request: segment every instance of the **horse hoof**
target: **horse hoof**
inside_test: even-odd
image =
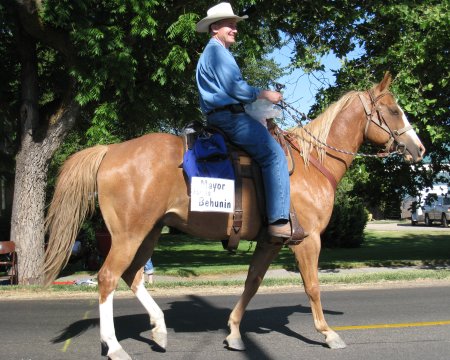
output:
[[[109,348],[107,344],[107,343],[102,341],[101,344],[101,356],[107,356],[109,349]]]
[[[224,345],[225,344],[227,349],[232,350],[241,351],[245,351],[246,349],[244,344],[241,338],[231,338],[227,337],[224,341]]]
[[[155,342],[157,346],[164,350],[166,349],[167,345],[167,333],[156,332],[152,332],[151,339]]]
[[[340,336],[336,334],[334,334],[334,336],[327,338],[326,341],[327,345],[332,349],[342,349],[347,347],[346,343],[342,340]]]
[[[108,354],[108,359],[113,360],[132,360],[132,359],[122,348],[119,349],[110,354]]]

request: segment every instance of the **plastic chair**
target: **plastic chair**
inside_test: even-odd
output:
[[[18,283],[17,259],[17,254],[15,250],[15,243],[12,241],[0,241],[0,272],[5,273],[2,275],[0,274],[0,281],[9,280],[10,284],[14,285]]]

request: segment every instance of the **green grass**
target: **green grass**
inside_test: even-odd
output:
[[[406,230],[402,231],[381,231],[365,230],[366,239],[363,246],[355,249],[322,249],[319,265],[321,269],[331,269],[330,273],[320,274],[321,284],[352,284],[407,280],[428,279],[433,280],[450,279],[450,270],[400,270],[393,272],[388,272],[341,274],[333,274],[333,269],[346,269],[366,267],[401,267],[415,265],[427,265],[431,266],[450,265],[450,236],[448,232]],[[255,246],[248,241],[242,240],[235,256],[222,249],[221,242],[201,240],[185,235],[163,234],[152,258],[156,268],[156,276],[161,275],[180,276],[179,280],[166,281],[159,279],[149,288],[172,288],[194,286],[243,286],[244,280],[223,280],[213,278],[217,274],[232,274],[246,272]],[[0,287],[0,296],[4,292],[21,294],[23,292],[56,292],[60,293],[77,291],[88,292],[97,292],[97,286],[57,285],[47,289],[37,286],[11,286]],[[289,248],[283,248],[278,257],[271,265],[271,269],[297,270],[294,257]],[[277,279],[269,278],[264,280],[265,286],[298,285],[300,281],[299,277]],[[76,265],[65,269],[64,273],[84,274],[88,272],[78,271]],[[121,281],[118,290],[127,290],[126,285]],[[95,276],[95,271],[90,275]]]
[[[391,281],[404,281],[427,280],[439,280],[450,279],[450,270],[401,270],[393,272],[388,272],[384,271],[372,273],[368,272],[369,273],[341,274],[325,275],[323,274],[319,276],[321,284],[353,284],[376,283],[383,283]]]
[[[446,280],[450,279],[450,270],[400,270],[395,272],[360,273],[348,274],[320,274],[319,276],[321,285],[338,285],[342,284],[351,285],[382,283],[403,281],[430,280]],[[0,297],[13,296],[19,297],[24,296],[28,297],[41,294],[48,296],[51,294],[63,294],[67,293],[73,296],[74,292],[96,294],[98,290],[97,286],[57,285],[46,288],[39,286],[20,285],[18,286],[10,286],[0,287]],[[244,287],[244,280],[205,280],[201,278],[190,280],[184,280],[181,277],[179,281],[158,281],[151,285],[146,285],[150,289],[178,289],[183,292],[182,288],[187,288],[194,287],[198,288],[217,287]],[[263,281],[263,285],[268,287],[285,286],[297,286],[301,285],[300,277],[290,277],[288,278],[268,278]],[[129,292],[129,289],[122,280],[116,290]]]
[[[417,265],[450,265],[450,233],[448,232],[406,230],[402,231],[380,231],[366,230],[365,234],[366,238],[362,247],[350,249],[337,248],[333,249],[324,248],[321,252],[319,265],[320,269],[343,269],[367,267],[397,267]],[[185,277],[195,277],[204,275],[227,274],[233,274],[247,271],[254,248],[257,244],[242,240],[236,254],[231,255],[223,248],[221,242],[215,241],[201,240],[184,234],[162,234],[152,259],[159,275],[167,275]],[[280,269],[293,270],[297,269],[294,256],[288,248],[283,248],[278,256],[271,265],[270,269]],[[74,266],[70,265],[61,273],[64,275],[73,273],[84,274],[79,264]],[[96,275],[93,271],[90,275]]]
[[[162,236],[152,258],[158,274],[181,276],[192,276],[222,274],[230,274],[247,271],[254,248],[256,243],[242,240],[236,253],[232,254],[223,249],[221,242],[205,240],[201,240],[185,235],[171,235],[167,234]],[[283,249],[279,257],[273,264],[273,268],[286,268],[293,269],[295,266],[295,261],[291,252],[287,249]]]
[[[354,268],[373,266],[383,266],[440,265],[450,264],[450,234],[439,232],[425,232],[421,233],[405,231],[375,231],[367,230],[365,243],[362,247],[353,249],[322,249],[319,265],[321,269]],[[222,247],[220,242],[199,240],[186,235],[176,235],[164,234],[160,241],[152,259],[159,275],[194,276],[220,274],[229,274],[246,271],[253,251],[247,251],[250,245],[249,241],[241,241],[238,252],[234,255],[229,255]],[[278,257],[271,265],[272,269],[282,268],[295,271],[296,267],[294,256],[288,248],[283,248]]]
[[[332,269],[347,269],[371,266],[401,267],[415,265],[427,265],[431,266],[450,265],[450,236],[449,232],[425,231],[378,231],[366,230],[366,240],[362,247],[354,249],[323,249],[320,258],[320,269],[330,269],[330,273],[319,273],[320,281],[322,285],[335,284],[384,283],[391,281],[439,280],[450,279],[450,270],[413,270],[403,269],[395,271],[359,272],[348,274],[334,274]],[[152,259],[156,268],[156,275],[169,275],[180,276],[179,280],[165,281],[159,278],[150,288],[206,287],[211,286],[243,286],[244,280],[230,280],[214,279],[215,274],[229,274],[246,272],[255,244],[249,250],[250,242],[242,240],[237,254],[231,255],[223,249],[220,242],[200,240],[186,235],[163,234]],[[8,286],[0,287],[0,296],[14,294],[18,295],[32,293],[97,292],[97,286],[58,285],[45,288],[38,286]],[[279,269],[296,270],[294,256],[288,248],[282,248],[279,257],[271,264],[271,269]],[[268,278],[262,283],[267,286],[300,285],[300,277],[279,278]],[[128,290],[127,286],[121,281],[117,290]],[[66,269],[70,273],[74,270]],[[95,277],[95,272],[90,274]],[[201,275],[211,275],[206,277]]]
[[[371,266],[398,266],[421,265],[450,265],[450,233],[444,232],[386,231],[377,231],[365,230],[366,238],[362,247],[355,249],[323,249],[321,253],[320,262],[320,266],[324,268],[349,268]]]
[[[344,274],[320,274],[319,277],[321,285],[348,284],[354,284],[375,283],[391,281],[437,280],[450,279],[450,270],[400,270],[402,271],[390,272],[364,273]],[[208,287],[209,286],[244,286],[244,280],[202,280],[200,277],[198,280],[190,281],[183,280],[177,281],[159,281],[149,286],[151,288],[170,288],[200,286]],[[300,277],[289,277],[287,278],[268,278],[263,280],[263,285],[268,286],[274,286],[299,285],[301,281]]]

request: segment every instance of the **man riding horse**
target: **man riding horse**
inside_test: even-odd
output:
[[[290,238],[292,234],[291,226],[289,222],[290,204],[290,184],[287,163],[284,152],[281,147],[262,124],[245,113],[244,105],[253,102],[257,99],[265,99],[273,103],[277,103],[283,99],[281,93],[275,91],[263,90],[250,86],[242,77],[241,72],[232,54],[228,49],[236,41],[237,27],[237,22],[246,19],[247,15],[241,17],[234,14],[230,4],[223,2],[209,9],[206,17],[198,22],[196,28],[197,32],[209,32],[211,37],[202,54],[197,65],[196,76],[200,97],[200,104],[202,112],[206,115],[208,124],[219,128],[228,136],[230,140],[244,150],[257,162],[261,169],[265,192],[266,204],[266,213],[269,225],[268,230],[271,236],[281,238]],[[307,237],[306,233],[300,228],[299,238]]]
[[[309,234],[303,241],[290,247],[295,257],[310,304],[315,329],[324,336],[326,345],[333,349],[346,347],[345,341],[326,323],[321,301],[318,268],[321,245],[320,235],[328,224],[333,208],[336,186],[350,167],[359,148],[366,141],[384,148],[384,153],[400,153],[406,161],[417,162],[423,159],[425,148],[389,89],[392,80],[388,72],[380,82],[366,91],[350,91],[328,107],[323,113],[304,127],[292,128],[288,134],[295,146],[292,156],[296,169],[289,178],[285,169],[285,159],[264,128],[243,112],[242,105],[260,97],[276,102],[282,98],[277,92],[262,91],[248,86],[241,78],[239,70],[227,48],[235,39],[237,21],[245,18],[234,15],[229,4],[220,4],[208,11],[208,16],[197,24],[198,31],[211,31],[212,36],[199,63],[197,77],[200,89],[202,110],[207,114],[209,124],[220,127],[260,162],[265,182],[271,233],[280,237],[291,235],[285,211],[289,208],[289,200],[308,210],[298,212],[298,217]],[[102,350],[112,360],[131,360],[115,334],[113,307],[114,294],[120,278],[129,286],[149,314],[152,340],[161,348],[167,348],[167,328],[162,310],[145,287],[142,268],[153,253],[164,226],[170,226],[199,238],[222,240],[227,236],[229,214],[190,211],[189,185],[181,167],[186,144],[182,137],[163,133],[152,133],[121,143],[97,146],[85,149],[71,156],[61,169],[46,221],[49,236],[44,267],[46,283],[50,284],[67,262],[83,221],[96,207],[95,193],[106,225],[111,235],[111,248],[98,274],[100,331]],[[271,262],[278,256],[283,244],[269,242],[267,232],[260,231],[261,221],[256,194],[249,180],[243,183],[243,205],[242,238],[256,240],[257,244],[251,260],[243,292],[228,319],[229,333],[225,340],[227,347],[233,350],[245,350],[245,344],[239,331],[246,308],[258,289]],[[292,182],[289,195],[289,184],[283,184],[287,178]],[[215,65],[213,71],[208,65],[213,59]]]

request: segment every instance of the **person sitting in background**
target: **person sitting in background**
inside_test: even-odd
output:
[[[151,258],[150,258],[144,266],[144,282],[151,284],[153,283],[154,266],[153,265]]]

